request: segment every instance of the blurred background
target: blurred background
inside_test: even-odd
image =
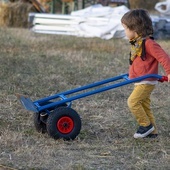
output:
[[[41,13],[46,13],[65,14],[69,14],[73,11],[80,10],[95,4],[101,4],[104,6],[114,6],[125,5],[129,8],[131,9],[136,8],[144,8],[151,11],[152,13],[156,13],[156,11],[154,8],[156,3],[160,2],[162,0],[154,0],[150,1],[146,0],[0,0],[0,26],[15,27],[28,27],[28,14],[32,12]]]

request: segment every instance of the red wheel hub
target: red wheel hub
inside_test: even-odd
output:
[[[69,117],[67,116],[63,116],[65,117],[61,117],[56,124],[56,125],[58,129],[61,133],[65,134],[69,133],[73,130],[74,124],[73,120]]]

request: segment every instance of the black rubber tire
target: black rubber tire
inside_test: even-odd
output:
[[[42,133],[46,133],[47,132],[46,128],[46,124],[41,121],[40,118],[40,113],[34,113],[33,117],[34,123],[35,128],[37,132]]]
[[[69,107],[61,107],[57,108],[48,116],[46,125],[47,131],[47,132],[51,138],[57,139],[61,138],[65,140],[73,140],[77,137],[80,132],[81,128],[81,121],[80,117],[76,111]]]
[[[37,132],[42,133],[43,133],[43,134],[47,132],[46,126],[46,122],[44,122],[43,121],[42,119],[41,121],[40,114],[43,114],[41,113],[34,113],[33,118],[35,128]],[[63,104],[58,106],[57,107],[57,108],[62,107],[66,107],[67,105],[68,104]],[[47,102],[45,103],[44,104],[44,105],[52,103],[53,102]],[[47,121],[46,120],[48,116],[43,118],[45,118],[45,121]]]

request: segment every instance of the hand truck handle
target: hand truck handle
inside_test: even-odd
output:
[[[162,78],[157,81],[161,82],[168,81],[168,77],[166,76],[162,76]]]

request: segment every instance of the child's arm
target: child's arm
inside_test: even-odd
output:
[[[168,74],[168,82],[170,82],[170,74]]]
[[[146,49],[146,51],[158,61],[163,67],[166,73],[168,78],[168,82],[170,82],[170,56],[163,50],[159,44],[154,41],[149,39],[150,40],[147,40],[145,45]]]

